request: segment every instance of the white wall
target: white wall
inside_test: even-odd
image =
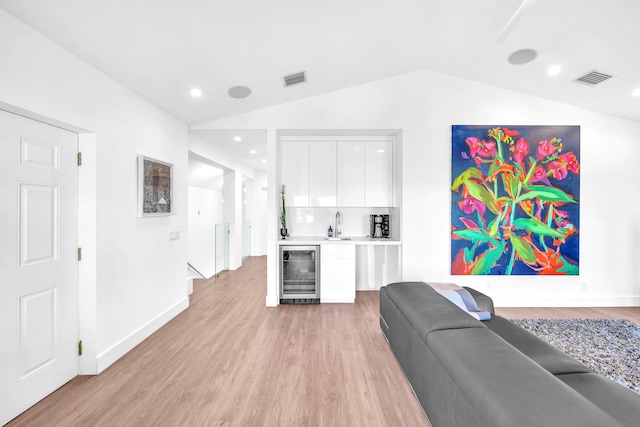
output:
[[[80,140],[96,144],[88,149],[80,174],[95,180],[94,223],[95,236],[81,232],[81,240],[88,244],[82,250],[95,264],[95,269],[80,283],[82,303],[96,308],[84,314],[80,321],[85,352],[82,373],[90,373],[104,369],[178,313],[188,306],[186,273],[187,239],[187,163],[188,141],[186,125],[156,107],[4,12],[0,12],[0,103],[72,128],[85,130],[88,136]],[[137,218],[136,157],[139,153],[174,164],[174,214],[166,217]],[[168,241],[171,231],[180,231],[180,240]],[[93,195],[81,194],[81,198],[92,199]]]
[[[266,213],[268,208],[267,197],[267,175],[266,171],[257,171],[255,175],[254,187],[255,195],[255,207],[252,219],[252,237],[251,250],[252,256],[262,256],[267,254],[266,245],[267,247],[267,217]]]
[[[378,208],[366,207],[362,208],[348,207],[287,207],[287,225],[289,236],[327,236],[329,224],[335,232],[335,222],[336,212],[340,212],[342,222],[340,228],[343,236],[360,237],[370,236],[370,215],[375,214],[388,214],[392,217],[396,216],[400,213],[400,208]],[[396,239],[400,239],[400,231],[390,226],[391,238]]]
[[[226,170],[224,173],[224,181],[222,193],[223,199],[223,208],[224,222],[229,224],[229,270],[235,270],[242,266],[242,176],[239,172],[232,170]]]
[[[277,129],[341,130],[346,129],[400,129],[403,133],[403,160],[402,169],[403,191],[403,280],[452,281],[488,292],[500,306],[544,306],[627,305],[640,304],[640,248],[640,219],[629,202],[636,192],[634,174],[640,150],[636,140],[640,132],[640,123],[613,117],[568,105],[428,71],[421,71],[200,125],[197,128],[268,128],[269,180],[276,181]],[[548,277],[450,276],[450,141],[452,124],[549,124],[581,126],[581,276],[565,277]],[[277,305],[275,276],[278,193],[272,189],[269,193],[269,216],[267,227],[269,262],[267,305]]]
[[[215,225],[223,222],[222,217],[222,192],[200,187],[188,186],[188,261],[195,269],[207,278],[209,278],[216,274],[215,257],[216,257],[215,238]]]
[[[234,270],[242,266],[242,240],[243,200],[242,181],[243,177],[254,181],[255,201],[254,206],[259,210],[251,209],[248,214],[252,222],[252,231],[251,256],[265,255],[263,243],[266,239],[265,231],[266,215],[266,206],[260,210],[264,194],[262,188],[266,187],[266,172],[249,170],[246,166],[224,153],[212,144],[194,133],[189,133],[189,151],[196,157],[216,164],[225,170],[225,179],[223,189],[224,209],[224,222],[230,222],[230,256],[229,269]]]

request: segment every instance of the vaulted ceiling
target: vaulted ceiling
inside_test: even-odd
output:
[[[640,2],[631,0],[423,0],[268,0],[179,0],[0,0],[1,8],[189,125],[217,119],[422,69],[429,69],[640,121],[640,96],[631,96],[632,91],[640,88],[640,26],[635,22],[640,15]],[[515,66],[508,61],[509,54],[524,48],[534,49],[538,56],[530,63]],[[613,77],[594,86],[574,82],[576,78],[595,70]],[[308,82],[284,88],[281,76],[306,70]],[[252,88],[249,97],[237,100],[228,95],[229,88],[240,85]],[[557,76],[546,75],[551,64],[563,67]],[[189,94],[194,86],[203,92],[198,99]]]

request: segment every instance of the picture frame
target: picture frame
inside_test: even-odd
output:
[[[580,272],[580,125],[452,125],[451,188],[451,275],[557,275],[578,276]]]
[[[142,217],[165,216],[173,214],[173,206],[172,202],[173,194],[173,164],[161,161],[142,155],[138,155],[137,160],[138,188],[138,216]]]

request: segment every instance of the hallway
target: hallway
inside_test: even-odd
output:
[[[349,426],[429,425],[400,368],[385,341],[378,325],[378,292],[359,292],[355,304],[286,305],[275,308],[265,308],[266,284],[266,257],[253,257],[246,260],[241,268],[214,279],[195,281],[190,307],[98,376],[77,377],[11,422],[7,426],[211,426],[215,425],[288,426]]]

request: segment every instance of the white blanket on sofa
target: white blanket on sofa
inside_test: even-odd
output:
[[[491,318],[491,314],[486,311],[481,311],[472,295],[465,289],[456,284],[448,283],[438,283],[436,284],[428,284],[432,287],[439,293],[450,301],[452,302],[473,317],[479,320],[488,320]]]

